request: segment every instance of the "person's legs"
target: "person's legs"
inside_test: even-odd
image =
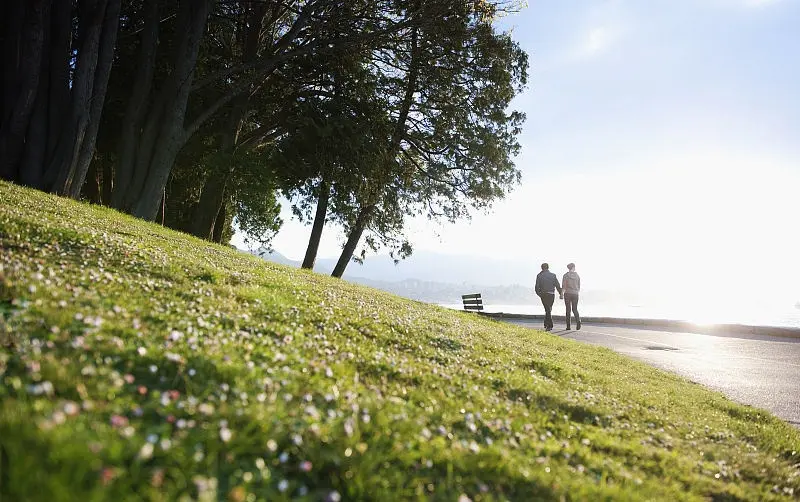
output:
[[[543,293],[541,296],[542,302],[545,312],[545,317],[544,321],[545,329],[553,329],[552,312],[552,308],[554,301],[554,294]]]
[[[576,322],[576,328],[580,331],[581,325],[580,315],[578,311],[578,307],[579,295],[571,295],[570,301]]]
[[[565,314],[566,322],[566,329],[569,330],[571,329],[571,319],[570,315],[571,303],[571,295],[565,294],[564,296],[564,300],[566,308],[566,316]]]
[[[544,329],[547,329],[547,299],[546,301],[544,297],[545,297],[544,293],[543,293],[539,295],[539,298],[542,302],[542,307],[544,307]]]
[[[544,294],[540,294],[540,299],[542,303],[544,310],[545,310],[544,327],[546,329],[548,328],[547,313],[547,306],[546,295]]]

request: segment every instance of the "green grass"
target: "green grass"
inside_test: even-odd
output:
[[[315,274],[283,267],[113,212],[0,183],[0,420],[0,502],[80,500],[446,500],[790,500],[800,492],[800,433],[765,412],[733,403],[721,395],[603,349],[567,341],[550,335],[412,301]]]

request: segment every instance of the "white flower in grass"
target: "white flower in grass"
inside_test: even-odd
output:
[[[141,460],[147,460],[151,458],[153,454],[154,448],[153,444],[148,442],[141,446],[138,456]]]
[[[64,404],[63,410],[67,415],[72,416],[76,415],[80,412],[80,408],[77,404],[77,403],[70,401],[69,401]]]

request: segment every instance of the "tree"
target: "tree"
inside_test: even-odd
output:
[[[410,28],[394,39],[394,45],[381,47],[374,51],[373,67],[382,80],[381,93],[387,97],[387,109],[393,125],[391,133],[385,140],[384,164],[364,185],[356,197],[357,209],[346,221],[347,240],[333,273],[341,278],[365,231],[369,231],[367,247],[372,249],[389,244],[402,257],[411,252],[410,243],[402,237],[404,218],[410,215],[425,215],[430,218],[452,221],[469,216],[471,209],[485,209],[520,180],[512,161],[519,148],[516,140],[524,115],[505,112],[512,98],[526,84],[527,56],[507,35],[496,32],[491,24],[504,4],[452,2],[418,7],[439,9],[435,16],[428,12],[425,18],[437,20]]]
[[[405,257],[411,249],[402,232],[406,217],[420,214],[453,220],[502,196],[518,176],[510,161],[521,115],[504,113],[506,105],[524,79],[525,58],[507,36],[492,31],[492,20],[505,6],[504,2],[445,0],[437,3],[418,0],[10,0],[0,6],[0,44],[4,56],[0,64],[0,176],[74,197],[83,196],[147,219],[154,219],[214,241],[229,234],[232,219],[267,240],[280,224],[275,200],[279,190],[292,195],[297,213],[313,223],[305,265],[312,266],[325,221],[337,221],[348,230],[348,239],[336,272],[340,276],[364,236],[367,249],[387,246]]]
[[[56,0],[8,0],[0,9],[3,20],[1,40],[3,48],[0,123],[0,177],[34,187],[74,197],[79,195],[92,159],[109,77],[112,65],[120,16],[121,0],[78,0],[71,2]]]
[[[269,75],[265,81],[254,84],[248,92],[233,99],[211,120],[216,127],[200,130],[204,134],[218,138],[207,142],[221,152],[227,152],[228,163],[214,162],[220,169],[203,171],[204,182],[189,232],[207,239],[213,231],[215,217],[223,199],[238,198],[230,190],[239,175],[235,158],[243,152],[284,137],[283,147],[292,142],[298,147],[299,135],[306,135],[311,141],[325,141],[319,134],[312,140],[313,130],[304,126],[320,120],[322,110],[309,105],[314,103],[330,107],[331,96],[344,90],[354,104],[352,89],[359,86],[358,64],[354,64],[365,50],[338,51],[300,54],[293,58],[292,63]],[[232,3],[224,8],[225,16],[209,24],[210,40],[199,61],[198,66],[220,67],[222,61],[240,60],[248,65],[257,60],[261,48],[270,45],[262,40],[265,36],[262,27],[270,15],[264,4]],[[309,160],[296,157],[290,162],[286,155],[275,156],[270,153],[265,159],[264,177],[276,176],[288,191],[300,194],[307,187],[306,195],[316,192],[315,179],[327,187],[330,182],[318,177],[321,168],[308,170]],[[345,40],[349,34],[339,32],[349,24],[329,21],[316,27],[316,37],[329,40]],[[226,95],[227,86],[213,85],[198,91],[195,100],[213,103]],[[361,137],[360,133],[349,136],[341,133],[328,144],[339,149]],[[312,239],[318,242],[325,216],[316,220]],[[358,19],[360,10],[347,13],[340,8],[336,14],[343,19]],[[318,212],[325,215],[326,197],[322,197]],[[282,158],[280,170],[266,164],[268,157],[271,164]],[[335,131],[353,128],[343,123]],[[217,40],[234,40],[232,44],[213,42]],[[337,189],[342,185],[340,179],[332,188]],[[298,137],[290,140],[284,138],[290,134]],[[250,181],[255,179],[252,172],[248,174]],[[339,107],[346,97],[340,96]],[[311,150],[323,151],[318,145]],[[356,148],[350,148],[352,159]],[[260,148],[265,153],[274,149]]]
[[[271,161],[274,169],[282,174],[284,192],[291,198],[293,211],[300,220],[313,223],[308,245],[302,267],[313,268],[323,228],[328,219],[347,211],[357,186],[369,175],[379,153],[383,111],[375,98],[375,81],[364,67],[363,53],[350,53],[328,58],[323,62],[310,61],[316,70],[309,73],[317,76],[302,85],[295,105],[285,122],[286,132],[276,144]]]
[[[138,76],[134,85],[124,123],[132,125],[123,132],[119,171],[115,185],[114,206],[151,220],[157,212],[161,196],[179,150],[209,120],[225,109],[237,98],[269,85],[270,77],[296,59],[311,54],[330,54],[351,49],[402,28],[389,16],[385,15],[386,5],[380,0],[345,2],[338,0],[301,0],[250,2],[220,2],[214,12],[224,20],[230,13],[230,7],[241,12],[245,5],[266,6],[260,27],[258,45],[254,56],[237,61],[228,59],[218,68],[204,68],[209,71],[193,82],[202,35],[207,23],[211,0],[181,0],[178,6],[175,47],[169,71],[158,86],[154,85],[153,72],[157,59],[157,51],[144,42],[157,36],[160,24],[157,16],[149,16],[143,27]],[[216,99],[194,106],[189,99],[211,85],[223,90]]]
[[[114,186],[113,205],[140,217],[152,220],[156,215],[171,168],[179,151],[188,139],[184,122],[201,40],[205,31],[211,0],[183,0],[179,2],[175,25],[175,40],[169,69],[157,89],[154,84],[158,34],[161,26],[158,0],[144,0],[145,18],[139,52],[138,69],[123,122],[125,126],[122,133]]]

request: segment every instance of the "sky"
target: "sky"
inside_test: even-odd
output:
[[[512,105],[527,114],[516,164],[522,173],[522,183],[488,213],[457,224],[434,225],[426,221],[411,221],[408,227],[415,250],[494,257],[521,257],[558,264],[574,261],[584,280],[599,289],[657,289],[674,293],[691,292],[732,297],[743,291],[800,300],[800,99],[800,29],[800,0],[570,0],[531,1],[522,11],[500,21],[530,55],[529,86]],[[285,212],[286,223],[272,244],[276,250],[295,260],[303,256],[310,228],[297,223]],[[318,256],[338,257],[343,239],[339,229],[327,227]]]

